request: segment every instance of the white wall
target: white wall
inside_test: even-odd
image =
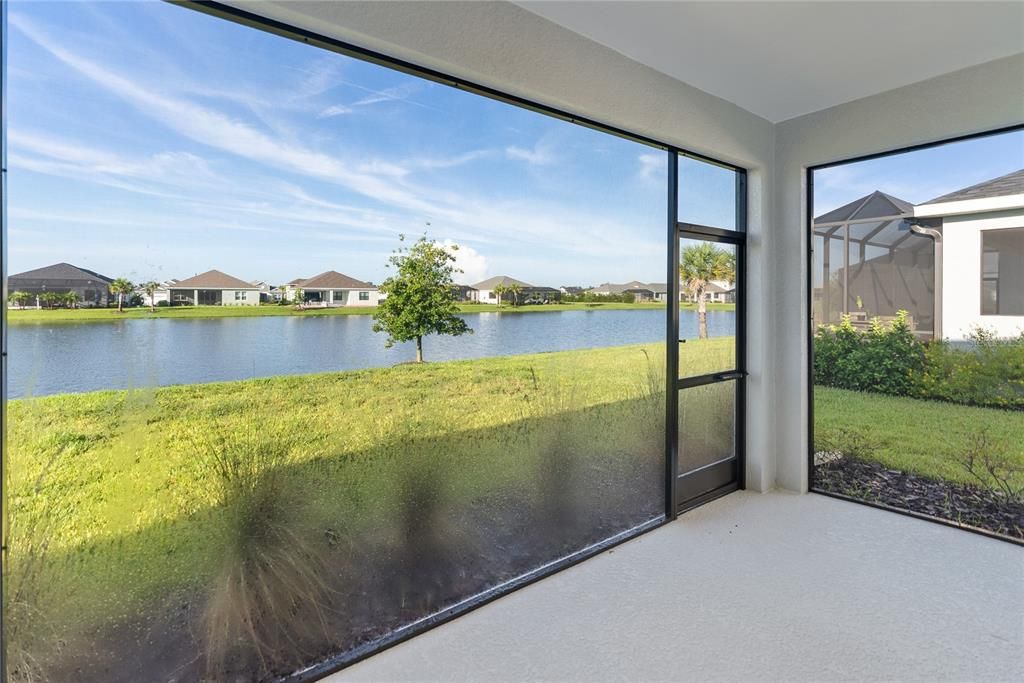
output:
[[[1024,54],[967,69],[779,123],[775,135],[775,188],[774,225],[779,239],[771,267],[772,330],[768,332],[781,342],[774,350],[768,380],[773,386],[773,418],[777,423],[777,482],[783,488],[800,491],[807,489],[807,372],[808,351],[805,332],[809,324],[805,303],[807,292],[805,169],[809,166],[1010,126],[1024,121]]]
[[[380,299],[380,294],[378,290],[373,289],[371,290],[349,290],[344,305],[356,307],[367,307],[376,306]],[[369,299],[365,301],[358,300],[360,291],[364,291],[369,292]]]
[[[222,305],[227,306],[254,306],[259,305],[259,290],[222,290]],[[244,300],[236,300],[235,295],[236,291],[243,291]]]
[[[981,315],[981,231],[1010,228],[1024,228],[1024,209],[959,216],[948,216],[943,219],[943,336],[952,340],[963,339],[976,325],[993,330],[1000,336],[1014,336],[1024,331],[1024,316],[1003,316]],[[1016,291],[1024,298],[1024,272],[1011,272],[1000,273],[1003,292]],[[1017,278],[1009,281],[1003,278]]]
[[[512,4],[503,2],[293,2],[232,0],[229,4],[275,19],[605,123],[748,168],[749,283],[747,428],[748,488],[765,491],[774,485],[772,390],[764,375],[774,354],[769,347],[768,314],[772,301],[768,264],[774,260],[774,236],[768,229],[772,188],[769,181],[773,155],[774,129],[771,123],[735,105],[669,77]]]

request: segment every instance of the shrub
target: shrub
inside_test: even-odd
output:
[[[913,375],[915,395],[919,397],[977,406],[1024,410],[1024,333],[1013,339],[998,339],[990,332],[977,327],[969,336],[970,347],[957,346],[944,341],[932,342],[926,346],[924,366]]]
[[[907,311],[900,311],[890,327],[884,327],[877,318],[873,320],[869,331],[861,332],[854,328],[847,315],[839,326],[822,326],[815,337],[814,348],[814,380],[818,384],[846,389],[870,391],[898,395],[911,395],[914,391],[914,374],[922,370],[925,360],[924,345],[916,340],[907,323]]]

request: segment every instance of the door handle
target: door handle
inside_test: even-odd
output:
[[[715,380],[722,381],[730,380],[741,379],[746,377],[748,373],[745,371],[731,371],[727,372],[719,373],[714,376]]]

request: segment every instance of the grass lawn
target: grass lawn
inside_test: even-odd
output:
[[[988,436],[1005,444],[1008,456],[1019,466],[1024,468],[1024,412],[974,407],[817,386],[814,390],[814,414],[816,441],[821,444],[845,429],[863,435],[872,448],[867,457],[891,468],[906,471],[933,478],[970,484],[978,483],[963,467],[962,458],[978,435],[986,429]]]
[[[251,533],[224,497],[225,484],[209,451],[251,454],[269,451],[281,454],[273,464],[295,535],[320,541],[328,534],[343,547],[354,547],[361,535],[391,543],[400,536],[411,504],[424,515],[417,491],[427,487],[454,517],[466,505],[489,513],[512,506],[525,511],[572,497],[568,476],[586,479],[580,490],[602,487],[600,496],[588,495],[584,507],[599,518],[611,509],[660,510],[663,439],[663,344],[653,344],[416,365],[348,372],[166,387],[139,391],[105,391],[9,401],[8,493],[11,524],[10,585],[28,584],[35,614],[66,642],[89,642],[88,632],[109,620],[160,611],[154,604],[185,591],[204,596],[229,557]],[[683,364],[697,372],[703,362],[712,370],[732,338],[686,343]]]
[[[368,315],[375,312],[376,307],[343,307],[327,309],[310,309],[299,311],[290,306],[265,305],[261,306],[200,306],[158,307],[154,313],[147,307],[130,308],[120,313],[115,309],[93,309],[89,308],[40,310],[34,309],[7,309],[8,323],[13,324],[64,322],[107,322],[123,320],[159,318],[206,318],[229,317],[358,315]],[[487,304],[460,304],[460,311],[467,313],[500,312],[504,314],[583,310],[650,310],[663,309],[665,305],[658,303],[598,303],[543,304],[516,306],[504,305],[500,308]],[[735,304],[708,304],[708,310],[735,310]],[[681,304],[682,310],[696,310],[695,304]]]

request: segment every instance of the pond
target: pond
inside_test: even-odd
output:
[[[11,398],[73,392],[237,380],[273,376],[382,367],[413,360],[416,353],[412,342],[385,349],[385,336],[372,330],[373,321],[369,314],[309,317],[287,316],[235,318],[127,320],[107,323],[14,324],[8,328],[9,363],[8,394]],[[662,341],[665,333],[665,311],[651,309],[517,313],[480,313],[463,315],[475,333],[458,337],[429,337],[424,340],[424,357],[428,362],[578,349]],[[710,336],[734,335],[735,313],[731,311],[708,311],[708,323]],[[681,337],[697,337],[697,313],[681,310]]]

